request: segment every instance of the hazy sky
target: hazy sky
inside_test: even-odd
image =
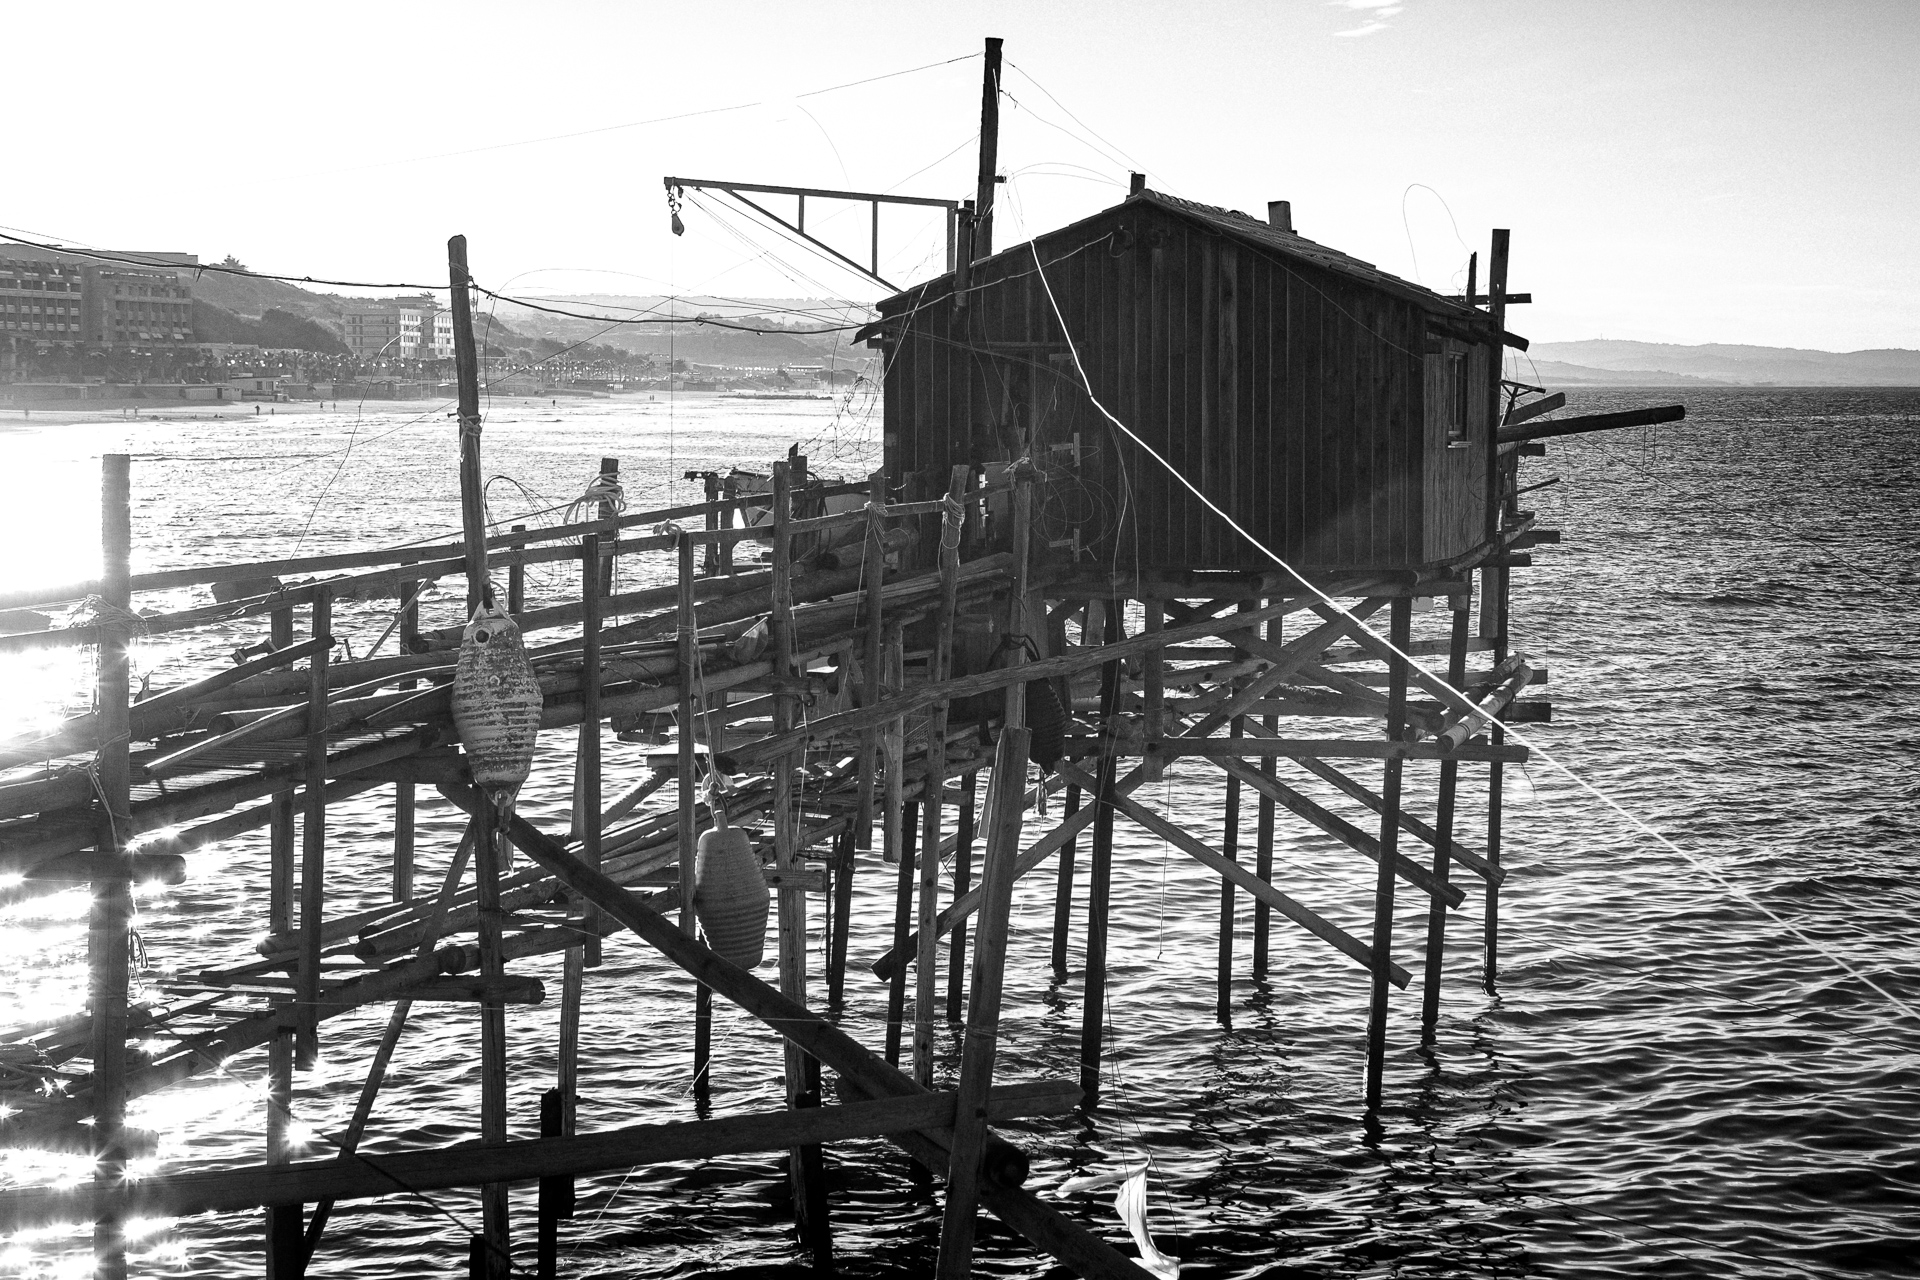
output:
[[[1535,294],[1511,327],[1540,341],[1606,336],[1829,348],[1920,346],[1920,3],[1550,0],[1250,0],[1082,3],[527,3],[109,4],[15,4],[1,21],[11,115],[0,225],[77,244],[235,255],[257,269],[372,281],[443,282],[445,237],[464,231],[480,281],[521,293],[580,291],[876,298],[881,290],[707,199],[686,209],[687,236],[669,236],[663,174],[965,197],[972,192],[982,36],[1006,39],[1002,246],[1119,200],[1132,167],[1169,192],[1262,214],[1268,198],[1290,198],[1302,233],[1445,291],[1495,224],[1513,228],[1512,287]],[[904,209],[883,214],[883,273],[902,284],[925,276],[940,245],[935,225]],[[865,210],[808,218],[864,257]],[[824,93],[817,90],[950,59],[952,64]]]

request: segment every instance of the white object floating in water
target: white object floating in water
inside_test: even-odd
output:
[[[1123,1225],[1127,1227],[1139,1251],[1139,1265],[1162,1280],[1176,1280],[1180,1273],[1180,1262],[1161,1252],[1154,1243],[1146,1226],[1146,1166],[1142,1165],[1067,1180],[1058,1188],[1061,1194],[1092,1189],[1118,1182],[1120,1186],[1114,1201],[1115,1209]]]
[[[763,960],[770,895],[758,857],[746,830],[726,825],[724,815],[715,807],[716,826],[699,837],[696,856],[694,909],[710,948],[722,958],[742,968],[751,969]]]
[[[502,608],[483,606],[477,609],[462,635],[453,684],[452,714],[475,780],[503,814],[510,812],[521,786],[529,776],[543,708],[543,696],[516,624]]]

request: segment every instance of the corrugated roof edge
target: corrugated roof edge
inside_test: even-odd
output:
[[[1015,254],[1031,254],[1030,244],[1072,234],[1132,204],[1147,203],[1203,224],[1259,250],[1270,251],[1389,292],[1433,312],[1460,320],[1490,324],[1490,316],[1478,309],[1387,273],[1371,264],[1238,211],[1202,204],[1148,189],[1086,217],[1003,250],[973,264],[977,268]],[[879,301],[875,307],[884,315],[920,300],[919,305],[932,300],[928,295],[944,284],[949,292],[955,273],[949,272]]]

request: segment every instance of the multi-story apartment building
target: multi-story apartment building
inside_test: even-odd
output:
[[[0,336],[41,345],[74,345],[83,341],[85,274],[78,260],[65,260],[61,256],[14,246],[0,246]]]
[[[40,346],[84,346],[89,349],[188,345],[194,340],[190,278],[176,268],[197,266],[197,256],[173,253],[114,253],[113,258],[138,258],[141,264],[102,260],[57,251],[0,246],[0,335]]]
[[[451,317],[431,294],[363,302],[343,316],[344,339],[355,356],[361,359],[451,359],[453,352]]]

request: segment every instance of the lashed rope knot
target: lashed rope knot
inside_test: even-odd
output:
[[[623,512],[627,506],[623,487],[616,473],[604,472],[595,477],[568,507],[564,523],[580,523],[584,511],[592,507],[597,518],[602,507],[609,507],[615,515]]]

